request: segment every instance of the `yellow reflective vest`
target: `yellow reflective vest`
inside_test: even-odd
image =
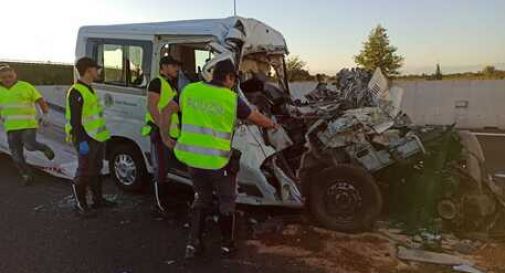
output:
[[[232,153],[232,139],[236,121],[238,97],[236,93],[229,89],[222,87],[213,86],[202,82],[198,82],[186,86],[179,99],[179,103],[182,114],[181,127],[181,133],[174,150],[176,158],[190,167],[211,170],[221,169],[228,164]]]
[[[71,87],[67,93],[66,106],[66,111],[65,115],[66,119],[66,124],[65,129],[67,136],[67,141],[72,141],[72,127],[70,123],[71,118],[71,114],[69,102],[69,95],[71,90],[74,89],[78,91],[83,98],[82,115],[82,124],[86,133],[92,138],[99,142],[106,142],[110,137],[110,133],[106,127],[106,123],[103,117],[103,107],[101,104],[98,94],[91,92],[88,87],[80,83],[76,83]]]
[[[35,106],[36,101],[42,98],[39,92],[30,83],[19,81],[9,88],[0,85],[0,115],[3,120],[3,125],[6,132],[25,129],[38,128],[37,113]]]
[[[166,79],[161,76],[156,77],[161,81],[161,87],[160,98],[157,107],[158,111],[161,112],[177,94],[172,88]],[[180,133],[179,124],[179,118],[177,113],[173,113],[171,118],[171,122],[169,130],[170,137],[174,138],[178,138]],[[152,124],[154,124],[154,119],[147,109],[145,117],[145,124],[142,130],[142,136],[149,136],[153,128],[152,129]]]

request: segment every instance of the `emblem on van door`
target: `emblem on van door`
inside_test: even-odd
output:
[[[114,100],[112,95],[108,94],[105,94],[104,97],[104,105],[107,107],[109,107],[113,105],[114,104]]]

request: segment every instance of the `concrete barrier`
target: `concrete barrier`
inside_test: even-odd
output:
[[[60,85],[56,85],[58,86],[36,86],[36,87],[43,96],[48,103],[61,107],[65,107],[66,101],[66,94],[70,86]]]
[[[415,124],[420,125],[446,125],[455,123],[458,128],[479,129],[489,127],[494,128],[505,129],[505,80],[445,80],[441,81],[399,81],[394,83],[405,90],[402,103],[402,110],[409,114]],[[290,84],[291,93],[297,98],[301,98],[308,92],[314,89],[317,83],[315,82],[296,82]]]
[[[481,129],[479,128],[492,127],[505,129],[505,80],[456,80],[452,81],[427,81],[395,82],[405,90],[401,108],[410,115],[415,124],[423,125],[427,124],[442,125],[451,124],[455,123],[458,128]]]

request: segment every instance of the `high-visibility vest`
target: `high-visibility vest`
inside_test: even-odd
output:
[[[70,123],[71,115],[69,99],[70,92],[73,88],[78,91],[82,97],[83,101],[82,110],[82,125],[86,133],[92,138],[99,142],[106,142],[110,137],[110,133],[106,127],[106,123],[103,117],[103,108],[101,104],[99,96],[93,92],[86,86],[77,82],[71,87],[67,93],[66,106],[66,114],[65,112],[66,122],[65,129],[67,136],[67,141],[72,141],[73,138],[72,133],[72,127]]]
[[[25,129],[38,128],[37,111],[34,104],[41,96],[31,84],[21,81],[17,81],[12,87],[8,88],[0,85],[0,115],[4,122],[3,125],[6,132]]]
[[[156,77],[161,81],[161,87],[160,98],[158,102],[157,108],[160,113],[169,103],[177,94],[172,88],[166,79],[161,76]],[[171,117],[171,122],[169,130],[169,135],[173,138],[178,138],[180,134],[179,118],[177,113],[173,113]],[[154,119],[147,109],[145,117],[145,124],[142,130],[142,135],[145,136],[150,135],[152,129],[152,124],[154,124]]]
[[[178,160],[191,167],[210,170],[215,170],[220,169],[227,165],[230,159],[232,152],[232,139],[235,126],[237,111],[237,102],[238,98],[237,94],[227,88],[210,85],[202,82],[187,85],[180,97],[180,106],[182,114],[181,130],[181,134],[174,149],[174,153]]]

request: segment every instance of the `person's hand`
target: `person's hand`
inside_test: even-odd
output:
[[[173,149],[175,147],[176,143],[176,141],[171,138],[165,138],[163,141],[166,146],[171,149]]]
[[[49,121],[47,112],[46,114],[45,112],[39,119],[39,124],[43,127],[48,127],[50,125]]]
[[[87,141],[83,141],[78,144],[78,150],[80,155],[83,156],[88,155],[90,151],[90,149],[89,145]]]

